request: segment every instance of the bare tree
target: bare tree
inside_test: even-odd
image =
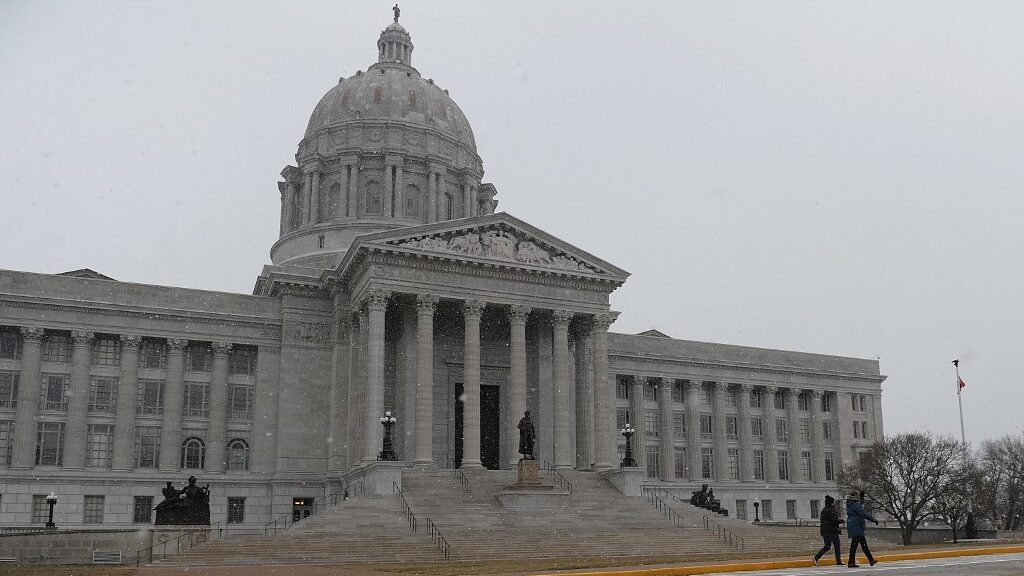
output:
[[[1024,434],[1020,435],[1007,435],[1001,438],[984,442],[981,448],[979,458],[981,466],[985,472],[986,485],[990,496],[985,503],[985,515],[1004,530],[1011,530],[1017,527],[1019,517],[1024,509]]]
[[[944,478],[944,486],[941,494],[934,502],[931,507],[932,515],[947,524],[952,530],[953,539],[954,543],[958,542],[958,533],[961,528],[967,527],[969,516],[974,508],[978,491],[984,480],[983,476],[973,459],[968,456],[967,461],[960,460]],[[967,529],[967,538],[972,537],[971,530]]]
[[[869,503],[895,520],[900,526],[903,544],[911,544],[913,532],[926,520],[935,516],[934,505],[939,498],[945,496],[950,487],[948,480],[951,472],[958,466],[963,454],[958,442],[948,437],[933,438],[930,434],[910,433],[887,438],[872,445],[853,465],[843,468],[838,479],[840,485],[846,488],[863,490]]]

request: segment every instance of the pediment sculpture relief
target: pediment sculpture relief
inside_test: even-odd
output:
[[[503,230],[490,230],[480,234],[471,232],[446,238],[439,236],[431,236],[420,239],[407,240],[398,242],[399,246],[439,252],[444,252],[545,266],[566,270],[599,273],[598,270],[566,254],[552,252],[527,239],[521,239],[514,233]]]

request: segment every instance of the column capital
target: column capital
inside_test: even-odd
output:
[[[575,314],[570,311],[557,309],[553,311],[553,320],[555,327],[560,326],[564,327],[567,326]]]
[[[641,386],[647,383],[649,377],[645,376],[639,375],[634,375],[634,386]]]
[[[119,339],[120,339],[123,348],[131,350],[140,348],[141,342],[141,337],[137,335],[120,335]]]
[[[212,345],[214,356],[227,356],[232,348],[232,344],[228,343],[218,342],[213,342]]]
[[[766,392],[773,395],[779,391],[781,389],[777,386],[772,385],[768,386],[765,386],[764,388]]]
[[[90,344],[95,337],[95,333],[86,331],[72,331],[71,336],[74,345],[79,346],[85,346]]]
[[[188,340],[183,339],[172,338],[167,340],[168,346],[170,351],[181,352],[188,346]]]
[[[478,300],[465,300],[463,304],[463,311],[466,318],[475,318],[479,320],[483,310],[486,306],[486,303]]]
[[[39,342],[43,338],[45,331],[43,328],[31,327],[20,327],[20,332],[24,341],[30,341]]]
[[[432,314],[436,311],[436,306],[439,300],[438,296],[430,294],[418,294],[416,298],[416,307],[419,314]]]
[[[713,384],[715,393],[721,393],[723,394],[729,391],[728,390],[730,385],[723,381],[714,381]]]
[[[659,388],[663,390],[667,390],[671,391],[674,385],[674,378],[662,377],[659,386],[658,384]]]
[[[367,309],[374,311],[386,311],[387,303],[391,295],[390,291],[382,289],[370,289],[367,293],[364,299]]]
[[[614,323],[619,313],[614,312],[606,312],[604,313],[594,314],[593,317],[592,330],[605,332],[613,322]]]
[[[742,393],[750,395],[749,394],[753,392],[754,387],[752,384],[744,383],[742,383],[738,385]]]
[[[525,323],[532,310],[530,307],[523,305],[511,305],[509,313],[509,317],[512,323]]]

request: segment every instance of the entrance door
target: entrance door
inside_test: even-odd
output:
[[[297,522],[310,516],[313,510],[314,498],[298,497],[300,498],[293,498],[293,522]]]
[[[481,462],[484,467],[491,470],[496,470],[500,468],[500,387],[495,385],[481,385],[481,396],[480,400],[481,412],[480,424],[481,430]]]

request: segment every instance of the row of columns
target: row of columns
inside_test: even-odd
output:
[[[21,330],[23,346],[11,467],[24,469],[35,466],[38,409],[41,392],[41,352],[44,329],[24,326]],[[86,466],[90,386],[91,350],[94,334],[86,331],[73,331],[72,338],[70,392],[65,424],[63,468],[81,470]],[[129,471],[133,466],[140,337],[135,335],[121,335],[121,369],[115,418],[112,469],[116,471]],[[185,352],[188,342],[182,339],[168,339],[168,351],[161,433],[160,470],[177,471],[180,464],[180,435],[184,389]],[[225,343],[214,343],[209,404],[209,430],[205,470],[209,472],[223,472],[225,465],[225,444],[228,395],[228,356],[232,345]]]

